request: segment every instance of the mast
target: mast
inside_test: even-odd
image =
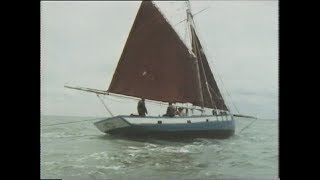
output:
[[[204,100],[202,90],[201,80],[200,76],[199,65],[199,60],[195,54],[195,59],[194,57],[196,69],[197,74],[197,78],[198,82],[197,82],[200,94],[201,103],[201,107],[203,110],[204,106]],[[193,20],[192,14],[191,12],[191,8],[189,0],[187,0],[187,11],[186,9],[187,13],[187,22],[191,29],[191,23]],[[193,35],[191,30],[191,43],[195,43],[194,42],[192,39]]]
[[[199,56],[198,60],[199,58],[198,62],[200,62],[202,70],[203,75],[205,82],[206,89],[208,93],[210,98],[209,98],[211,103],[213,107],[217,108],[213,101],[212,95],[210,91],[208,81],[204,70],[204,66],[202,62],[201,54],[200,53],[199,44],[196,43],[198,42],[193,41],[195,48],[196,46],[196,51],[197,53],[195,54],[199,55],[198,58]],[[194,30],[192,34],[194,35],[191,37],[195,37],[195,31]]]
[[[188,0],[187,1],[187,6],[188,20],[190,28],[191,34],[191,41],[194,52],[198,60],[198,63],[200,63],[201,70],[204,82],[206,92],[207,92],[209,96],[210,102],[213,108],[217,109],[217,105],[214,103],[211,91],[210,92],[210,87],[208,82],[207,75],[204,68],[202,56],[204,55],[204,53],[200,44],[200,42],[196,34],[195,29],[195,25],[191,11],[190,1]],[[216,96],[219,96],[214,91],[212,92],[216,94]],[[200,73],[199,71],[199,75],[200,77]],[[203,92],[202,90],[201,88],[201,92]],[[206,61],[205,59],[204,61]],[[202,89],[202,86],[201,87]]]

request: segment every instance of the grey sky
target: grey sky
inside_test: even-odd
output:
[[[123,2],[100,1],[94,2],[41,2],[41,113],[47,115],[107,116],[106,111],[94,94],[67,89],[62,86],[66,84],[106,90],[109,85],[129,32],[141,2]],[[278,118],[278,1],[191,1],[193,14],[207,7],[210,8],[195,16],[198,35],[204,47],[217,82],[230,108],[234,110],[229,97],[225,92],[225,88],[230,93],[233,101],[242,114],[257,115],[262,118]],[[173,25],[185,18],[184,2],[155,2],[167,19]],[[136,101],[109,97],[105,97],[105,102],[114,114],[125,114],[136,113]],[[150,113],[156,115],[164,113],[165,107],[158,108],[158,106],[147,104]],[[184,22],[174,27],[182,39],[186,39]]]

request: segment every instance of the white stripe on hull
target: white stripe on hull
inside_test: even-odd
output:
[[[123,118],[132,124],[157,124],[159,120],[160,121],[164,124],[185,124],[189,119],[191,122],[192,123],[209,121],[211,122],[214,121],[228,120],[232,120],[232,115],[227,115],[229,116],[196,116],[178,117],[136,117],[124,116]]]

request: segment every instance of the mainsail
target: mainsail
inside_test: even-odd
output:
[[[172,27],[157,8],[151,1],[142,1],[141,5],[138,12],[130,32],[116,69],[109,87],[108,92],[158,101],[180,103],[191,103],[195,105],[226,110],[228,110],[223,100],[203,51],[200,55],[193,45],[193,51],[197,58],[190,54],[189,50]],[[193,40],[202,49],[200,42],[193,29],[192,30],[194,33]],[[206,83],[204,75],[210,88],[211,97],[206,87]],[[201,61],[201,65],[197,63]]]
[[[161,13],[151,1],[143,1],[142,2],[130,32],[109,88],[108,92],[125,95],[144,98],[158,101],[188,103],[199,104],[201,100],[200,95],[200,91],[198,87],[197,73],[195,67],[196,60],[190,55],[189,50],[172,27],[166,20]]]

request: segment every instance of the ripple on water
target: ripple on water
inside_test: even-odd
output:
[[[184,177],[195,177],[199,178],[203,177],[212,178],[229,177],[233,175],[250,175],[258,177],[260,175],[272,175],[277,173],[277,166],[278,158],[276,136],[271,136],[272,130],[268,133],[258,130],[253,131],[249,128],[242,132],[228,139],[221,140],[207,139],[199,139],[184,141],[146,140],[141,140],[137,141],[120,139],[104,135],[98,135],[88,140],[84,135],[96,132],[82,126],[71,126],[66,128],[64,127],[54,129],[48,128],[43,128],[41,132],[41,138],[42,142],[41,151],[41,174],[42,178],[48,177],[67,176],[79,176],[84,177],[89,176],[98,179],[117,179],[131,174],[135,177],[152,177],[153,175],[157,177],[164,177],[174,175]],[[71,137],[78,136],[75,142]],[[64,143],[64,140],[68,140],[68,143]]]

